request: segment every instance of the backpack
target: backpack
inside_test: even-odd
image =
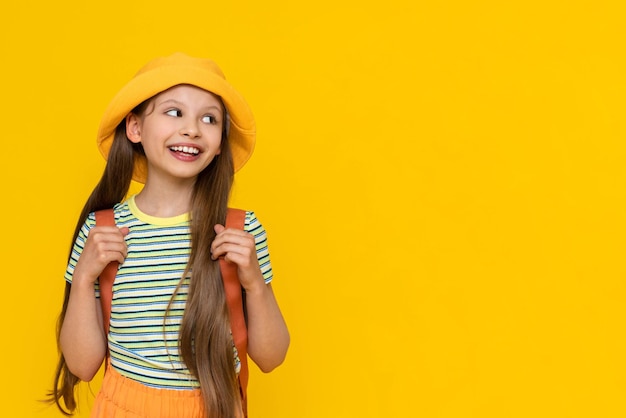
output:
[[[224,285],[226,299],[229,310],[231,329],[234,342],[238,352],[241,363],[241,367],[238,379],[244,415],[247,418],[247,391],[248,375],[247,352],[247,331],[244,307],[245,295],[238,278],[236,265],[220,258],[219,263]],[[108,335],[110,320],[113,283],[118,269],[118,262],[112,262],[106,266],[99,278],[100,294],[105,335]],[[244,229],[246,211],[242,210],[229,208],[226,217],[225,228],[231,228]],[[113,209],[95,211],[97,226],[115,226],[115,222]]]

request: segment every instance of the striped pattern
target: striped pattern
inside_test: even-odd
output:
[[[155,218],[140,212],[132,198],[116,206],[114,212],[118,227],[129,227],[130,231],[126,238],[128,246],[128,256],[119,269],[114,283],[109,341],[109,347],[112,366],[122,375],[152,387],[183,390],[197,388],[198,384],[183,363],[178,351],[178,334],[188,292],[189,277],[185,278],[180,290],[171,306],[169,316],[164,324],[164,315],[173,293],[181,278],[189,256],[190,235],[188,214],[170,218]],[[267,284],[273,279],[265,231],[253,212],[246,212],[245,230],[254,235],[259,263]],[[90,214],[75,243],[65,277],[71,283],[74,268],[81,253],[90,230],[95,224],[95,214]],[[239,370],[239,359],[233,343],[235,367]],[[96,296],[100,295],[96,283]]]

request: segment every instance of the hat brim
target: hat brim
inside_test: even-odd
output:
[[[232,151],[233,161],[235,171],[239,170],[249,159],[254,149],[256,133],[254,118],[251,110],[242,96],[219,74],[207,67],[197,65],[192,62],[178,62],[159,66],[138,74],[125,85],[112,100],[106,110],[100,124],[97,137],[97,144],[102,155],[107,159],[113,140],[116,128],[136,106],[159,93],[177,85],[188,84],[201,88],[219,96],[222,100],[229,114],[230,122],[228,140]],[[134,167],[133,180],[145,183],[147,176],[147,162],[144,156],[137,156]]]

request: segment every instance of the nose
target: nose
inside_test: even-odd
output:
[[[195,138],[200,137],[200,130],[196,122],[192,120],[186,120],[182,125],[180,130],[180,134],[188,138]]]

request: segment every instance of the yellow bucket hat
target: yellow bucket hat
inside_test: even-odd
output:
[[[254,117],[249,107],[242,96],[227,82],[224,75],[216,63],[209,59],[191,57],[181,53],[175,53],[169,56],[156,58],[147,64],[120,90],[107,107],[101,120],[97,137],[97,145],[104,158],[107,159],[116,128],[137,105],[157,94],[171,87],[182,84],[193,85],[220,96],[228,112],[230,122],[227,132],[232,152],[235,171],[239,170],[249,159],[254,149],[256,133]],[[147,174],[147,162],[144,156],[139,156],[135,161],[133,179],[144,184]]]

